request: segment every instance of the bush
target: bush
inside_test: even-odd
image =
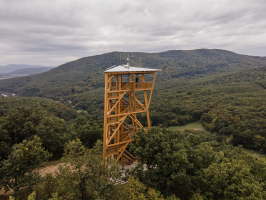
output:
[[[11,153],[6,160],[2,161],[0,167],[1,165],[0,172],[0,187],[5,189],[5,191],[9,191],[10,189],[14,189],[14,195],[16,195],[22,187],[30,191],[31,191],[33,187],[40,178],[39,173],[31,171],[36,168],[42,163],[48,160],[52,156],[40,145],[42,144],[39,137],[35,136],[32,141],[27,141],[25,139],[22,143],[14,145]]]

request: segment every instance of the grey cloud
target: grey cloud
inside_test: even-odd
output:
[[[78,0],[8,0],[1,0],[0,5],[0,56],[0,65],[23,62],[28,64],[57,65],[81,57],[115,51],[142,51],[155,52],[176,49],[221,48],[245,54],[265,56],[266,42],[265,30],[266,26],[266,3],[262,0],[250,0],[218,1],[203,0],[177,1],[173,0],[155,1],[127,0],[123,1],[93,0],[88,1]]]

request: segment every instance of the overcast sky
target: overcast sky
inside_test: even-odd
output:
[[[0,0],[0,65],[13,64],[59,65],[82,57],[116,51],[158,52],[170,50],[186,50],[204,48],[226,49],[237,53],[251,55],[266,56],[266,0],[185,0],[181,1],[175,0],[86,0]]]

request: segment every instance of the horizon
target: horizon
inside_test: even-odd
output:
[[[231,51],[224,49],[215,49],[199,48],[201,49],[197,49],[181,50],[169,50],[158,52],[139,52],[133,51],[135,52],[129,51],[114,51],[98,54],[86,56],[78,58],[74,60],[70,60],[55,66],[48,65],[36,64],[17,63],[10,63],[5,65],[1,65],[0,63],[0,68],[7,67],[5,66],[12,65],[25,65],[34,66],[47,67],[51,67],[55,68],[60,66],[69,62],[76,61],[76,60],[88,57],[96,56],[106,54],[115,52],[128,53],[160,53],[170,51],[189,51],[205,49],[208,50],[220,50],[227,51],[241,55],[251,56],[260,57],[266,57],[266,56],[262,56],[252,55],[242,54],[232,51]]]

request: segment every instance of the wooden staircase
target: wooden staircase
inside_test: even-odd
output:
[[[126,163],[130,165],[137,160],[137,157],[135,157],[127,151],[125,150],[123,154],[123,158]]]

